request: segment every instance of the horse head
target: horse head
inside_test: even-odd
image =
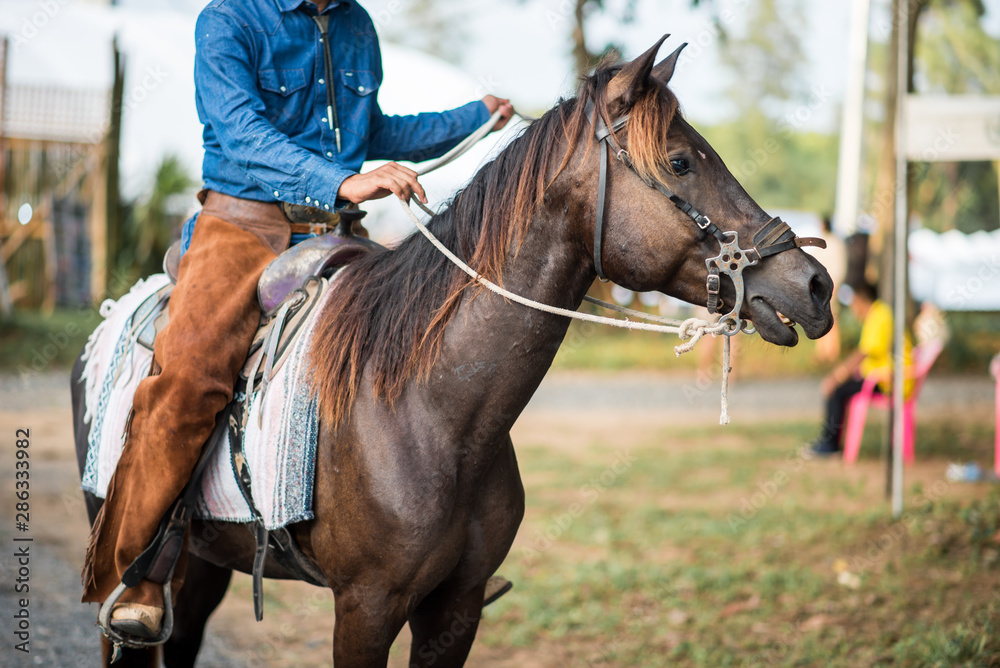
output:
[[[817,240],[799,240],[779,219],[773,219],[747,194],[709,143],[680,115],[677,99],[668,86],[683,45],[656,65],[655,56],[666,36],[630,63],[601,67],[583,83],[568,125],[576,143],[550,184],[549,192],[581,195],[581,188],[604,191],[594,211],[577,211],[578,231],[593,251],[596,272],[620,285],[638,291],[656,290],[702,306],[709,301],[709,258],[717,258],[724,271],[715,277],[720,302],[716,310],[750,320],[766,341],[791,347],[799,341],[795,329],[785,322],[798,322],[811,339],[824,335],[833,325],[831,310],[832,281],[822,265],[798,247]],[[736,267],[729,255],[744,259],[745,271],[725,272]],[[723,241],[737,241],[726,249],[719,250]],[[601,179],[602,160],[606,175]]]

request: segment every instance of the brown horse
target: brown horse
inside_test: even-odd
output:
[[[507,555],[523,515],[524,495],[509,431],[547,371],[567,331],[569,319],[533,310],[482,291],[418,234],[391,250],[368,255],[345,270],[321,320],[311,356],[322,413],[314,498],[315,520],[294,526],[300,546],[325,574],[335,597],[333,657],[337,668],[385,666],[391,643],[407,621],[412,629],[411,666],[463,666],[479,624],[485,585]],[[654,67],[658,44],[632,63],[603,66],[582,82],[578,97],[560,102],[481,169],[429,228],[452,250],[482,274],[514,292],[547,304],[576,309],[595,278],[594,237],[600,154],[594,136],[594,112],[608,125],[627,114],[614,139],[631,157],[631,165],[609,158],[601,260],[604,273],[617,284],[636,290],[658,290],[693,303],[706,303],[706,258],[719,254],[719,242],[650,184],[660,184],[695,205],[721,228],[749,241],[770,219],[733,178],[715,151],[680,115],[676,98],[667,87],[680,50]],[[751,320],[765,341],[794,346],[798,336],[775,311],[799,323],[810,338],[822,336],[832,326],[830,277],[815,260],[794,247],[746,268],[742,316]],[[224,595],[232,570],[249,572],[254,552],[253,538],[243,525],[195,522],[185,584],[176,600],[174,632],[163,649],[167,666],[192,666],[207,619]],[[77,441],[82,459],[86,438],[80,386],[74,382]],[[125,662],[149,662],[151,654],[127,650]],[[722,301],[735,304],[735,288],[723,280]],[[287,577],[276,564],[268,564],[266,577]],[[92,518],[100,501],[88,498]],[[453,640],[447,647],[436,641],[446,635]]]

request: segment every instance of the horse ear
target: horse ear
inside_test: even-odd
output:
[[[661,45],[669,35],[664,35],[648,50],[634,60],[625,65],[611,80],[608,84],[606,98],[609,102],[617,100],[626,106],[630,105],[644,88],[653,66],[657,52]]]
[[[669,82],[672,77],[678,59],[681,51],[689,44],[685,42],[652,69],[651,75],[660,82],[665,85]]]

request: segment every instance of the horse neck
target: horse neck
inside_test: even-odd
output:
[[[431,389],[444,402],[450,397],[462,397],[449,405],[449,420],[460,430],[473,426],[481,437],[484,424],[499,436],[505,434],[523,409],[548,370],[569,326],[569,319],[530,308],[473,286],[468,288],[462,303],[446,331],[441,354],[431,373]],[[583,202],[548,201],[527,226],[522,243],[508,252],[502,267],[502,284],[507,290],[538,302],[573,310],[579,306],[595,276],[587,247],[579,241],[581,216],[586,206]]]

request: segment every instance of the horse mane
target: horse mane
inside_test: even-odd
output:
[[[425,378],[439,353],[445,329],[456,313],[464,290],[475,282],[415,231],[395,248],[373,252],[359,258],[342,271],[317,323],[317,333],[310,350],[313,391],[318,395],[322,419],[334,427],[345,421],[357,396],[365,369],[370,372],[375,398],[392,406],[412,377]],[[428,227],[442,243],[487,279],[502,285],[504,262],[510,252],[515,254],[548,187],[568,164],[582,132],[591,125],[581,100],[595,99],[597,112],[610,121],[604,90],[622,65],[606,63],[582,81],[576,98],[562,99],[479,170],[439,214],[430,219]],[[651,85],[644,90],[629,108],[628,149],[637,170],[648,179],[669,168],[665,138],[678,106],[676,98],[664,85]],[[556,154],[564,141],[567,147],[557,165]],[[593,143],[593,133],[588,133],[587,151]]]

